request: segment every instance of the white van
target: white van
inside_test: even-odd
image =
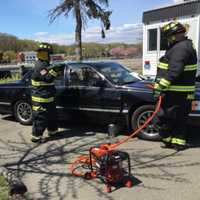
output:
[[[197,51],[198,57],[199,58],[200,46],[199,42],[200,32],[200,0],[184,2],[183,3],[157,9],[147,11],[143,13],[143,75],[153,78],[156,76],[157,71],[157,67],[160,57],[164,55],[166,48],[166,40],[161,33],[160,30],[161,27],[166,24],[173,20],[176,20],[188,26],[188,35],[187,33],[188,38],[192,39],[195,47]],[[198,61],[198,70],[197,74],[200,74],[200,58]]]

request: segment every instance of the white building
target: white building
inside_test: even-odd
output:
[[[160,28],[167,23],[173,20],[176,20],[188,26],[189,30],[187,36],[192,39],[195,47],[197,51],[198,57],[199,58],[200,48],[200,0],[190,1],[182,1],[182,4],[179,0],[176,4],[169,6],[157,9],[147,11],[143,13],[143,75],[149,76],[154,78],[157,72],[157,67],[160,57],[164,55],[166,48],[166,39],[164,39],[161,33]],[[198,74],[200,74],[200,59],[198,60]]]

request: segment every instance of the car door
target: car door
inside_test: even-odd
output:
[[[114,116],[119,115],[121,106],[121,95],[119,91],[116,90],[118,89],[107,80],[102,75],[91,66],[88,66],[84,64],[83,63],[81,67],[82,77],[81,86],[79,87],[80,97],[80,105],[83,110],[87,112],[88,115],[93,116],[94,116],[96,120],[101,120],[101,121],[105,120],[109,124],[111,119],[114,119],[115,122],[115,116],[114,118],[111,117]]]
[[[70,70],[69,77],[69,88],[75,90],[76,97],[74,97],[79,99],[74,99],[78,104],[79,105],[78,109],[87,113],[91,114],[97,111],[100,106],[100,99],[101,101],[100,90],[101,88],[99,87],[98,82],[100,80],[100,76],[94,71],[92,67],[86,64],[74,64],[69,66],[69,72]]]
[[[94,79],[87,79],[90,77],[86,77],[86,76],[89,66],[88,66],[84,64],[72,63],[74,64],[68,64],[68,65],[64,73],[64,81],[65,83],[62,89],[60,88],[58,91],[58,108],[64,110],[72,115],[82,114],[93,115],[93,117],[96,113],[96,111],[100,105],[99,87],[94,85],[95,81],[95,76]]]
[[[67,69],[67,64],[62,70],[59,76],[57,76],[54,82],[55,83],[56,91],[56,107],[58,111],[59,114],[66,115],[66,110],[68,110],[68,108],[74,106],[70,103],[74,101],[70,100],[69,95],[70,97],[70,92],[68,88],[67,81],[66,71]],[[74,97],[70,98],[72,99]]]
[[[20,80],[14,81],[3,79],[0,83],[0,112],[4,112],[2,111],[3,109],[6,114],[7,112],[12,113],[13,111],[13,104],[20,100],[24,99],[25,100],[29,100],[28,89],[25,88],[27,88],[25,80]],[[17,71],[13,71],[9,70],[10,74],[7,78],[9,78],[9,76],[17,77],[18,76],[18,72]],[[5,83],[2,82],[6,81],[5,82]]]
[[[99,92],[100,98],[99,117],[108,123],[116,123],[116,120],[121,117],[121,113],[125,111],[122,110],[122,90],[118,87],[109,82],[105,77],[104,81],[105,83],[101,85]]]

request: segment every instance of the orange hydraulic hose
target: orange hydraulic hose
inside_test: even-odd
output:
[[[155,110],[152,115],[148,118],[146,122],[136,130],[130,135],[114,144],[111,145],[111,149],[113,149],[122,144],[126,142],[131,138],[136,136],[142,129],[146,128],[146,127],[152,120],[159,111],[161,106],[162,98],[162,96],[159,96],[159,99]]]
[[[121,140],[116,143],[112,144],[106,144],[107,151],[111,151],[113,150],[120,145],[126,142],[133,137],[134,137],[143,129],[148,125],[159,111],[161,106],[162,98],[162,96],[160,96],[156,106],[155,110],[151,116],[147,119],[147,121],[130,135]],[[77,176],[81,176],[81,177],[85,175],[85,173],[81,172],[77,172],[76,169],[77,169],[77,165],[82,163],[83,164],[89,164],[89,160],[90,160],[89,156],[81,156],[73,162],[70,167],[70,170],[73,175]],[[92,160],[92,162],[95,162],[95,160]]]

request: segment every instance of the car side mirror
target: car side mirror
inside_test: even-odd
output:
[[[97,85],[100,87],[105,87],[106,85],[106,80],[102,78],[101,77],[98,81]]]

